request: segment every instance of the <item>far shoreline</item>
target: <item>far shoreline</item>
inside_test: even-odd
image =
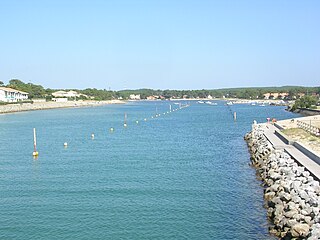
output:
[[[275,104],[288,105],[290,101],[286,101],[279,99],[249,99],[229,98],[184,98],[177,98],[173,99],[146,99],[132,100],[128,100],[129,102],[150,101],[150,102],[155,101],[166,101],[170,102],[179,101],[222,101],[231,102],[235,104],[247,104],[256,103],[260,104],[264,103]]]

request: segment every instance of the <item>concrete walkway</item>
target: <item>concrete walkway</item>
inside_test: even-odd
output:
[[[269,141],[274,147],[276,149],[283,149],[293,158],[300,164],[306,168],[313,176],[319,180],[320,180],[320,165],[315,162],[310,158],[304,154],[302,152],[292,145],[289,145],[285,143],[276,135],[275,134],[275,130],[277,130],[277,128],[271,124],[259,124],[264,131],[264,134]]]

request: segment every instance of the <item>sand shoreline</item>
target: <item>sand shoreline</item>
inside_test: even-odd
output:
[[[108,104],[121,104],[125,103],[124,101],[116,100],[110,100],[106,101],[79,101],[57,102],[50,102],[28,103],[22,103],[3,105],[0,106],[0,114],[14,113],[19,112],[27,111],[42,110],[52,109],[63,108],[70,108],[85,107],[89,107],[100,106]]]

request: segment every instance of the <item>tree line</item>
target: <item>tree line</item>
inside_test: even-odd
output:
[[[252,99],[263,99],[265,93],[286,93],[290,94],[285,98],[289,100],[298,98],[300,94],[310,95],[313,94],[320,94],[320,87],[285,86],[281,87],[267,87],[235,88],[215,89],[211,90],[207,89],[197,90],[164,90],[144,89],[128,90],[112,91],[104,89],[89,88],[80,90],[78,89],[56,89],[44,88],[43,86],[30,83],[25,83],[18,79],[13,79],[6,85],[0,80],[0,86],[5,86],[29,93],[29,99],[40,98],[45,98],[49,99],[52,97],[52,93],[59,90],[64,90],[66,91],[73,90],[85,95],[96,100],[107,100],[123,98],[124,99],[128,99],[131,94],[140,94],[140,99],[145,99],[149,96],[157,96],[162,99],[179,98],[205,98],[210,95],[214,98],[220,98],[224,97],[229,98]],[[279,96],[280,99],[283,96]],[[85,99],[87,97],[81,97]]]
[[[319,98],[314,97],[316,96],[312,96],[306,95],[308,96],[304,96],[296,100],[294,104],[293,105],[290,110],[293,111],[300,108],[306,108],[317,109],[317,105],[319,102]]]

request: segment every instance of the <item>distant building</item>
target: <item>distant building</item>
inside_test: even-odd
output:
[[[134,100],[140,100],[141,98],[140,99],[140,94],[134,95],[136,94],[131,94],[129,97],[129,99]]]
[[[283,99],[289,96],[289,93],[285,92],[283,93],[267,93],[262,95],[264,95],[264,99],[276,99],[280,98]]]
[[[145,98],[148,100],[160,100],[158,99],[164,100],[165,98],[166,97],[159,95],[161,96],[154,95],[152,95]]]
[[[57,92],[53,92],[52,95],[54,97],[66,97],[64,96],[68,93],[65,91],[55,91]]]
[[[58,98],[64,97],[69,98],[81,97],[79,96],[83,95],[78,93],[78,92],[71,90],[69,91],[57,91],[52,93],[52,96]]]
[[[145,98],[148,100],[155,100],[156,99],[155,96],[149,96]]]
[[[46,102],[46,99],[32,99],[33,102],[36,103]]]
[[[213,99],[213,98],[210,94],[209,96],[208,94],[207,99]]]
[[[60,97],[58,98],[52,98],[52,101],[57,102],[68,102],[68,98]]]
[[[0,87],[0,101],[7,102],[14,102],[26,100],[28,99],[28,93],[14,89],[5,87]]]

